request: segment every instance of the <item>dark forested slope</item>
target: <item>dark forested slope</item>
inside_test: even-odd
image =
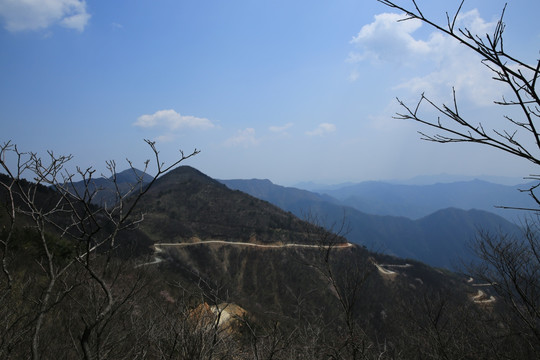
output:
[[[235,191],[191,167],[181,166],[166,174],[157,181],[141,202],[140,207],[146,214],[141,229],[157,241],[177,242],[188,241],[192,238],[268,243],[283,242],[307,243],[312,242],[306,232],[306,224],[293,215],[269,203],[239,191]]]

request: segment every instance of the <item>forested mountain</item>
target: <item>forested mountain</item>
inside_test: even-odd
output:
[[[349,206],[342,205],[332,198],[303,190],[275,185],[267,180],[221,180],[221,182],[234,189],[244,191],[274,204],[301,217],[314,216],[327,227],[345,222],[347,231],[346,236],[351,242],[363,245],[373,250],[406,258],[416,259],[434,266],[455,268],[474,259],[471,249],[472,242],[480,230],[497,233],[519,234],[520,230],[517,226],[494,214],[479,210],[463,210],[455,208],[446,208],[417,220],[413,220],[400,216],[387,216],[368,214]]]
[[[532,353],[520,338],[512,337],[514,326],[506,322],[504,305],[489,286],[467,276],[432,268],[419,262],[372,252],[318,226],[302,221],[292,214],[242,192],[233,190],[190,167],[178,167],[159,178],[148,192],[135,203],[137,193],[123,203],[103,209],[69,193],[57,193],[53,189],[1,177],[0,197],[3,203],[0,214],[3,268],[0,279],[0,358],[78,358],[129,359],[138,358],[241,359],[264,358],[280,359],[375,358],[381,359],[412,358],[442,351],[452,357],[489,359],[510,354],[519,358]],[[366,238],[395,233],[393,227],[407,227],[408,218],[363,217]],[[437,332],[436,339],[427,335]],[[34,192],[39,197],[26,197]]]
[[[291,214],[269,203],[239,191],[232,191],[224,185],[189,166],[180,166],[159,179],[145,196],[139,207],[145,211],[145,222],[140,226],[149,236],[157,241],[177,242],[188,241],[192,238],[232,241],[271,243],[279,242],[312,243],[306,236],[306,224]]]

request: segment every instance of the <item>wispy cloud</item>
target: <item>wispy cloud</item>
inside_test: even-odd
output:
[[[58,24],[64,27],[74,29],[82,32],[88,23],[91,16],[86,10],[86,2],[83,0],[49,0],[45,1],[41,0],[0,0],[0,17],[3,18],[4,26],[7,30],[13,32],[45,29],[55,24]]]
[[[322,136],[329,133],[335,132],[336,128],[337,127],[333,124],[329,123],[321,123],[313,130],[305,133],[309,136]]]
[[[175,134],[170,133],[166,134],[160,135],[152,139],[155,141],[159,143],[166,143],[174,141],[176,138]]]
[[[171,109],[166,110],[160,110],[152,114],[146,114],[139,117],[133,125],[145,128],[151,128],[155,127],[164,128],[170,130],[174,130],[182,128],[188,128],[204,130],[210,129],[216,126],[210,121],[209,119],[192,116],[184,116]]]
[[[285,131],[293,126],[293,123],[287,123],[287,124],[280,126],[270,126],[269,129],[271,132],[282,133],[287,132]]]
[[[363,26],[358,34],[350,42],[359,49],[349,55],[348,62],[357,63],[365,61],[377,62],[392,62],[408,68],[403,74],[411,74],[408,78],[395,85],[395,89],[404,89],[414,93],[424,92],[432,98],[443,99],[448,97],[453,86],[459,95],[478,105],[488,105],[501,94],[501,90],[491,79],[492,74],[482,63],[477,55],[448,36],[435,32],[431,33],[426,40],[416,38],[415,33],[423,24],[418,20],[397,21],[407,17],[403,14],[383,13],[376,16],[372,23]],[[476,9],[462,14],[457,20],[456,27],[469,29],[472,33],[482,36],[493,31],[495,23],[483,21]]]
[[[230,138],[225,141],[225,145],[233,147],[237,146],[241,146],[248,147],[258,145],[261,139],[257,139],[255,133],[255,129],[251,128],[246,128],[238,131],[236,135]]]
[[[353,69],[349,75],[348,79],[350,80],[348,81],[355,82],[360,76],[360,75],[357,69]]]
[[[170,142],[177,138],[181,129],[206,130],[214,128],[215,126],[209,119],[192,116],[187,116],[181,115],[174,110],[170,109],[166,110],[160,110],[152,114],[146,114],[139,117],[133,125],[141,128],[150,129],[156,129],[162,133],[158,136],[153,139],[161,143],[166,142]]]

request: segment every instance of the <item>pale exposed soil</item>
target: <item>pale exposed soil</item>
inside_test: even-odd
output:
[[[186,243],[158,243],[154,244],[154,254],[155,256],[153,261],[137,265],[136,267],[158,264],[164,260],[158,254],[163,252],[163,247],[186,247],[202,245],[206,245],[217,244],[231,246],[241,246],[276,249],[281,248],[309,248],[318,249],[324,247],[320,245],[302,244],[263,244],[240,242],[232,242],[221,240],[210,240],[206,241],[202,241]],[[355,245],[351,243],[335,244],[334,249],[341,249],[353,247]]]
[[[490,296],[488,299],[484,291],[480,290],[478,290],[477,294],[471,297],[474,303],[479,304],[487,304],[495,302],[496,300],[494,296]]]
[[[163,250],[164,247],[186,247],[202,245],[209,245],[216,244],[230,246],[245,246],[249,247],[273,249],[286,248],[311,248],[316,249],[323,248],[319,245],[303,244],[263,244],[240,242],[230,242],[222,240],[210,240],[206,241],[199,241],[187,243],[158,243],[154,244],[154,260],[150,262],[137,265],[137,267],[157,264],[164,261],[159,255]],[[390,268],[408,268],[414,266],[411,264],[379,264],[372,260],[372,262],[382,276],[389,279],[394,279],[399,273],[396,271],[388,269]],[[479,289],[476,295],[471,296],[471,300],[477,304],[489,304],[495,302],[496,300],[494,296],[487,297],[487,293]],[[351,242],[335,245],[335,249],[342,249],[355,246]],[[478,287],[490,286],[492,284],[473,284],[474,279],[471,276],[467,281],[471,286]],[[224,312],[223,316],[227,319],[228,313]]]
[[[475,295],[471,296],[471,299],[474,303],[482,305],[490,304],[495,302],[496,298],[493,296],[489,296],[482,290],[477,290],[477,292]],[[494,284],[487,283],[473,284],[474,280],[471,276],[467,281],[471,286],[476,287],[488,287],[493,285]]]

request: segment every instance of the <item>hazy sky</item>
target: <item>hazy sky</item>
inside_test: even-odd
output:
[[[196,148],[203,151],[187,163],[216,178],[268,178],[276,183],[287,184],[310,180],[323,183],[387,179],[403,179],[425,174],[484,174],[520,177],[540,172],[526,162],[477,146],[462,144],[438,145],[419,140],[418,130],[425,130],[418,124],[391,119],[398,109],[396,95],[412,104],[423,91],[435,100],[448,101],[455,86],[462,113],[487,127],[501,119],[501,109],[491,104],[502,93],[478,58],[459,45],[417,22],[397,22],[402,16],[374,0],[226,0],[81,1],[77,0],[0,0],[0,141],[12,140],[22,150],[74,155],[73,165],[94,166],[102,172],[105,160],[115,159],[123,170],[126,156],[139,165],[152,155],[142,139],[156,140],[164,162],[171,162],[182,148],[186,153]],[[506,11],[506,49],[519,57],[535,63],[540,51],[539,1],[535,0],[512,0]],[[459,24],[482,34],[491,31],[505,2],[497,0],[466,1]],[[455,11],[459,1],[418,0],[427,15],[444,22],[445,11]]]

